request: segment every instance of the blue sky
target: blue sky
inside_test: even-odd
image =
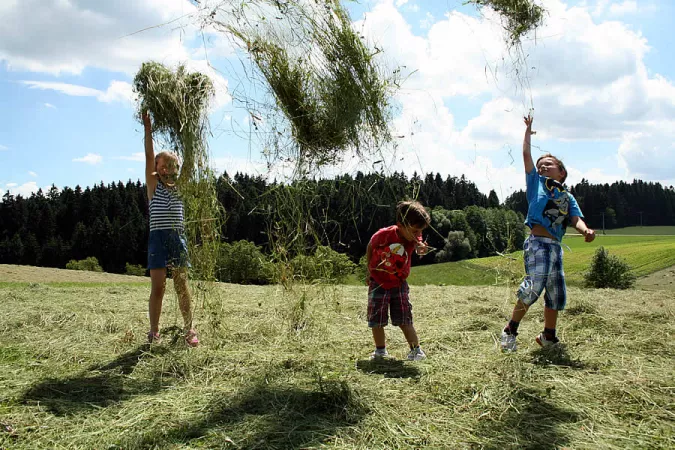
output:
[[[501,198],[524,186],[520,156],[523,114],[534,109],[536,131],[533,154],[549,151],[562,158],[570,170],[570,184],[585,178],[595,183],[639,179],[675,185],[675,63],[672,57],[675,40],[672,28],[675,6],[670,0],[540,0],[548,12],[544,26],[523,41],[523,53],[508,52],[498,18],[488,10],[478,11],[459,0],[372,0],[346,3],[355,25],[371,44],[384,49],[379,62],[385,67],[402,67],[409,76],[395,97],[399,112],[392,122],[399,139],[397,149],[387,149],[384,170],[467,176],[486,193],[493,188]],[[0,3],[0,100],[0,195],[8,191],[25,195],[54,184],[58,187],[136,180],[143,177],[141,125],[136,122],[130,82],[143,61],[154,59],[170,65],[182,62],[213,77],[218,91],[210,116],[213,135],[209,140],[214,165],[222,171],[278,176],[285,171],[281,166],[270,170],[261,156],[262,142],[250,129],[248,113],[236,99],[255,91],[241,68],[246,67],[245,56],[235,50],[227,37],[211,29],[199,30],[200,12],[188,0],[164,0],[101,2],[93,0],[6,0]],[[347,161],[327,170],[327,174],[372,168],[372,161]]]

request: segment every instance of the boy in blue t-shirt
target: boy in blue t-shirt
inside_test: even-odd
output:
[[[543,347],[557,344],[556,327],[558,312],[564,309],[566,302],[566,288],[563,267],[563,253],[560,243],[569,223],[585,238],[586,243],[595,239],[595,232],[587,226],[582,219],[583,215],[575,199],[562,184],[568,176],[563,163],[557,158],[549,154],[541,156],[535,165],[532,159],[530,138],[535,132],[531,130],[533,119],[529,114],[525,119],[526,128],[523,145],[523,157],[526,174],[526,194],[528,202],[528,212],[525,224],[532,230],[524,245],[524,259],[526,275],[517,292],[518,299],[513,311],[511,319],[504,329],[501,336],[501,349],[508,351],[515,351],[517,347],[516,340],[518,326],[528,309],[539,297],[545,288],[544,331],[537,336],[536,342]]]

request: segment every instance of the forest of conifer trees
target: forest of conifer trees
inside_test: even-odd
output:
[[[487,256],[503,251],[519,248],[525,235],[522,221],[527,209],[524,191],[515,192],[501,204],[494,190],[486,195],[463,176],[442,178],[440,174],[414,175],[410,178],[401,173],[387,174],[359,174],[343,175],[330,179],[296,181],[293,185],[294,195],[301,194],[304,211],[321,243],[358,261],[364,253],[369,238],[377,229],[394,223],[394,205],[403,198],[416,198],[433,211],[432,229],[427,232],[430,244],[442,250],[433,258],[426,258],[422,263]],[[32,265],[63,268],[69,260],[95,256],[106,272],[124,273],[126,263],[145,266],[148,229],[147,199],[144,183],[128,181],[84,188],[52,188],[46,193],[41,190],[27,198],[6,193],[0,203],[0,263]],[[675,190],[660,184],[640,181],[596,185],[583,181],[569,188],[578,200],[589,226],[597,229],[610,228],[632,226],[675,225]],[[268,251],[270,222],[282,198],[278,192],[291,187],[257,177],[238,173],[231,177],[226,174],[217,179],[217,196],[226,213],[222,234],[223,242],[250,241]]]

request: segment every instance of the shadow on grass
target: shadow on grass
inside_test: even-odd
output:
[[[572,359],[567,350],[567,346],[564,344],[560,344],[545,348],[540,348],[532,352],[532,363],[541,366],[558,366],[567,367],[575,369],[585,369],[589,368],[594,370],[598,367],[590,367],[584,362],[578,359]]]
[[[386,359],[364,360],[360,360],[356,362],[356,368],[366,373],[373,374],[380,374],[385,376],[385,378],[419,378],[420,372],[418,368],[411,365],[406,365],[403,361],[390,358],[384,358]]]
[[[202,410],[208,413],[168,430],[164,424],[140,437],[130,437],[127,442],[118,442],[119,447],[129,449],[160,448],[196,444],[201,447],[216,448],[277,449],[313,448],[319,446],[336,434],[339,429],[352,426],[360,422],[368,413],[368,409],[354,390],[345,382],[322,381],[308,389],[269,385],[263,382],[234,397],[216,397]]]
[[[123,354],[108,364],[92,366],[76,376],[64,378],[48,378],[29,388],[23,395],[20,400],[24,404],[38,403],[44,406],[52,413],[56,415],[68,415],[96,407],[104,407],[142,393],[152,393],[158,391],[162,385],[159,378],[147,380],[130,380],[126,375],[130,374],[141,359],[147,356],[166,353],[168,349],[158,346],[152,346],[145,344],[132,351]]]
[[[570,437],[561,429],[561,425],[578,422],[580,419],[578,413],[558,407],[545,396],[538,393],[533,389],[526,388],[517,390],[512,393],[508,410],[500,416],[500,419],[483,422],[480,431],[484,437],[481,447],[492,449],[550,449],[566,447],[570,444]]]

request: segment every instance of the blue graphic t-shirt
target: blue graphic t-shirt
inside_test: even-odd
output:
[[[560,241],[564,235],[571,218],[575,216],[584,217],[574,196],[568,192],[562,184],[556,180],[539,175],[535,166],[530,173],[526,174],[526,194],[528,202],[528,213],[525,223],[530,229],[537,224],[542,226],[553,236]]]

